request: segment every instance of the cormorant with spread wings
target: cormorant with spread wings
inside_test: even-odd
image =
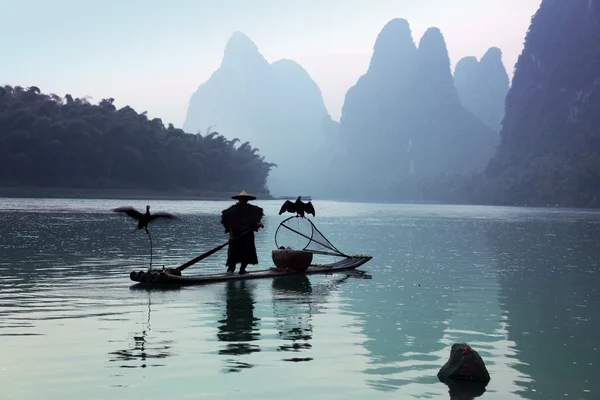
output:
[[[112,210],[116,212],[121,212],[138,221],[137,227],[134,231],[141,229],[143,229],[148,233],[147,226],[148,228],[148,224],[157,218],[175,219],[176,217],[173,215],[165,212],[161,212],[150,214],[150,207],[148,204],[146,207],[146,213],[144,214],[131,207],[119,207]]]
[[[132,207],[122,207],[114,208],[113,211],[123,213],[130,217],[138,222],[136,228],[131,232],[134,233],[138,230],[143,229],[147,234],[149,238],[150,242],[150,264],[148,269],[149,273],[152,269],[152,238],[148,229],[148,224],[158,218],[176,219],[177,217],[169,213],[161,212],[150,214],[150,207],[148,204],[146,207],[146,212],[143,214],[137,210]]]
[[[306,203],[301,201],[301,196],[299,196],[294,203],[286,199],[279,212],[279,216],[285,212],[295,213],[299,216],[303,218],[305,217],[305,213],[307,214],[311,214],[315,217],[315,209],[310,201]]]

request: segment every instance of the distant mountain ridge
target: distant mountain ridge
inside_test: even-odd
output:
[[[509,88],[510,80],[502,61],[502,51],[496,47],[490,47],[479,61],[472,56],[462,58],[456,65],[454,75],[454,81],[461,101],[464,107],[497,132],[501,130],[501,123],[504,116],[504,104]]]
[[[260,150],[267,160],[279,165],[271,171],[268,184],[271,192],[282,195],[304,191],[301,175],[311,165],[307,160],[316,152],[324,142],[323,124],[329,117],[320,89],[305,70],[293,60],[279,60],[270,64],[262,55],[254,42],[241,32],[235,32],[226,44],[221,65],[206,82],[200,85],[191,98],[183,130],[194,132],[213,125],[215,130],[231,139],[237,137],[243,142],[248,141]]]
[[[377,36],[368,69],[346,93],[340,122],[333,121],[325,108],[319,88],[305,71],[289,59],[269,64],[249,39],[241,36],[227,46],[222,65],[191,99],[186,130],[202,129],[203,125],[217,125],[217,130],[231,138],[229,131],[239,132],[239,137],[253,142],[269,160],[284,166],[285,171],[275,170],[269,182],[283,182],[278,194],[305,193],[317,198],[375,201],[405,200],[489,204],[548,204],[600,206],[600,120],[597,111],[600,104],[600,49],[595,40],[600,34],[600,4],[586,0],[574,0],[568,4],[553,0],[543,0],[532,21],[511,83],[502,61],[502,51],[491,46],[479,61],[474,57],[465,57],[458,62],[453,75],[443,34],[437,27],[428,28],[416,46],[407,20],[399,18],[389,21]],[[261,150],[266,145],[271,153]]]
[[[505,111],[500,130],[500,143],[484,171],[473,175],[440,176],[419,180],[407,180],[397,187],[395,193],[397,198],[448,203],[526,206],[600,207],[600,113],[600,47],[597,40],[600,36],[600,2],[585,0],[560,1],[556,0],[542,0],[539,8],[533,17],[525,39],[525,45],[515,67],[515,72],[505,100]],[[472,60],[466,59],[456,71],[457,81],[465,70],[476,67]]]
[[[384,26],[376,39],[369,69],[347,93],[343,107],[339,135],[344,147],[330,166],[338,184],[322,185],[323,192],[330,196],[350,196],[349,190],[344,188],[345,182],[352,181],[354,189],[352,194],[365,198],[375,195],[390,198],[389,189],[398,181],[407,176],[430,176],[442,173],[468,173],[485,168],[498,142],[498,134],[463,107],[453,80],[445,41],[439,28],[429,28],[422,37],[417,48],[414,42],[408,21],[398,18],[390,21]]]

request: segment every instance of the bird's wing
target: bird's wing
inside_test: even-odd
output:
[[[279,212],[279,216],[280,215],[287,211],[290,212],[294,212],[296,211],[294,205],[295,204],[288,200],[286,200],[283,204]]]
[[[305,212],[309,214],[312,214],[314,218],[315,216],[315,211],[314,207],[310,201],[306,203],[305,208]]]
[[[174,215],[166,212],[159,212],[151,214],[150,219],[151,220],[153,220],[157,218],[176,219],[178,218]]]
[[[138,220],[144,215],[132,207],[119,207],[112,210],[115,212],[122,212],[135,219]]]

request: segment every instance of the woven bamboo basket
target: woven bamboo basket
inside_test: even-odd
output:
[[[307,271],[313,259],[313,253],[308,251],[303,250],[281,249],[272,250],[272,259],[277,269],[289,269],[301,272]]]

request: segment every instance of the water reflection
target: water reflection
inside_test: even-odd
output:
[[[328,238],[342,249],[376,256],[365,268],[373,273],[374,279],[336,287],[328,277],[283,281],[240,282],[203,289],[182,289],[161,305],[152,291],[152,304],[146,305],[145,293],[128,291],[130,270],[148,266],[148,240],[144,233],[131,235],[129,222],[112,214],[97,211],[124,204],[120,200],[115,204],[103,202],[93,209],[76,215],[59,212],[0,212],[0,334],[12,362],[1,371],[14,398],[41,398],[52,389],[63,399],[92,387],[99,399],[112,395],[104,392],[103,359],[135,390],[153,391],[167,370],[177,393],[187,393],[191,375],[205,378],[202,389],[220,393],[224,390],[214,366],[226,360],[229,371],[239,371],[254,364],[266,365],[243,374],[276,390],[287,390],[295,396],[366,398],[470,398],[478,395],[437,382],[435,374],[448,357],[450,343],[465,340],[479,350],[493,378],[483,399],[598,399],[600,383],[595,377],[600,352],[594,334],[599,331],[600,271],[600,227],[597,216],[577,212],[464,208],[448,207],[410,207],[333,204],[331,214],[355,213],[347,218],[327,217],[321,220]],[[176,224],[157,225],[152,231],[156,264],[177,265],[224,242],[218,212],[227,205],[202,202],[187,202],[192,210]],[[266,219],[267,227],[256,239],[261,265],[270,259],[279,201]],[[220,252],[185,271],[191,273],[223,272],[226,252]],[[305,377],[289,383],[289,367]],[[41,374],[35,366],[46,366],[50,358],[54,366]],[[208,341],[216,341],[217,322],[221,326],[218,336],[220,352]],[[175,357],[172,343],[171,338],[185,351]],[[171,203],[161,209],[180,210],[180,203]],[[310,362],[283,363],[279,360],[306,359]],[[161,333],[159,325],[174,331]],[[258,398],[267,390],[255,389]],[[225,298],[215,300],[224,288]],[[264,325],[259,338],[257,324]],[[337,289],[334,300],[327,296]],[[198,303],[204,312],[198,316]],[[166,364],[169,368],[150,368]]]
[[[436,374],[447,358],[447,347],[441,340],[452,312],[449,307],[464,278],[459,259],[465,251],[469,252],[471,243],[458,235],[459,229],[427,219],[406,222],[402,230],[392,221],[380,226],[377,238],[386,237],[394,244],[380,249],[376,257],[386,263],[379,268],[371,284],[365,285],[360,290],[344,292],[351,299],[348,306],[362,322],[361,329],[367,338],[363,345],[368,352],[370,363],[364,371],[367,384],[377,391],[386,392],[401,391],[405,395],[416,395],[424,393],[441,395],[444,388],[437,380]]]
[[[225,285],[225,318],[218,321],[220,325],[217,332],[218,341],[226,343],[225,347],[217,352],[221,355],[236,356],[250,355],[249,354],[260,351],[260,346],[251,342],[257,342],[260,338],[259,324],[260,318],[254,316],[255,301],[254,296],[254,283],[247,280],[239,280],[237,281],[228,281]],[[239,372],[244,369],[253,367],[252,364],[229,358],[225,360],[230,364],[227,372]]]
[[[469,382],[451,381],[445,383],[448,388],[448,393],[450,397],[450,400],[472,400],[479,397],[483,396],[486,391],[486,387],[482,385]]]
[[[165,366],[165,364],[154,361],[172,356],[171,349],[173,342],[172,340],[165,340],[159,341],[155,344],[151,343],[151,304],[151,298],[149,294],[148,301],[147,321],[142,324],[143,330],[140,332],[132,334],[132,343],[128,349],[120,350],[109,353],[112,357],[108,360],[111,362],[118,362],[119,368],[140,368]]]
[[[468,342],[481,354],[492,377],[487,397],[514,398],[520,382],[527,382],[529,377],[515,368],[518,362],[514,341],[507,339],[507,316],[502,310],[499,298],[500,287],[495,268],[495,253],[485,240],[484,231],[488,224],[478,220],[421,217],[404,221],[405,229],[398,229],[398,223],[391,221],[390,226],[382,225],[378,237],[390,237],[394,245],[377,256],[389,263],[380,267],[372,284],[360,290],[344,293],[351,298],[349,307],[358,314],[359,319],[363,321],[362,331],[369,339],[362,344],[369,353],[370,365],[364,370],[369,385],[377,391],[388,392],[398,391],[405,395],[418,396],[424,394],[442,396],[447,392],[451,398],[473,397],[478,393],[467,393],[460,387],[447,387],[438,381],[436,375],[439,369],[448,359],[450,346],[456,342]]]
[[[501,293],[502,306],[509,318],[508,337],[516,343],[520,363],[515,367],[524,374],[528,375],[533,379],[520,385],[519,394],[524,398],[535,400],[567,396],[582,399],[597,399],[600,394],[600,386],[595,368],[600,359],[600,348],[595,337],[589,332],[599,332],[600,321],[597,317],[600,304],[600,275],[598,271],[600,224],[589,216],[585,219],[550,218],[535,221],[531,220],[499,223],[486,236],[497,255],[498,278],[502,286]]]
[[[519,371],[518,366],[522,365],[516,348],[516,344],[508,335],[508,328],[511,322],[508,314],[502,309],[500,296],[501,288],[497,268],[497,255],[484,239],[490,226],[479,221],[467,221],[464,228],[459,235],[464,238],[469,247],[461,251],[461,262],[457,264],[455,273],[459,279],[456,281],[457,287],[448,306],[452,316],[445,322],[446,328],[440,341],[446,345],[443,356],[449,357],[449,348],[456,342],[467,342],[481,355],[492,378],[490,383],[487,387],[488,397],[496,395],[504,399],[519,398],[519,388],[532,380],[529,376]],[[483,395],[485,388],[460,385],[456,382],[450,389],[451,398],[471,398],[478,394]]]
[[[332,292],[338,290],[340,285],[351,277],[367,279],[371,278],[369,274],[358,272],[346,274],[313,286],[310,280],[306,275],[297,275],[277,277],[272,279],[273,305],[273,312],[276,319],[275,325],[278,332],[278,336],[284,343],[277,347],[277,351],[289,353],[309,353],[304,356],[299,355],[286,357],[282,361],[293,362],[306,362],[314,359],[310,354],[312,348],[311,341],[313,337],[313,316],[321,311],[325,307]]]
[[[275,325],[280,339],[285,343],[278,346],[276,351],[297,353],[312,349],[311,341],[313,332],[311,302],[310,296],[312,292],[311,282],[306,275],[299,275],[297,276],[291,276],[275,277],[272,282],[273,298],[273,310],[276,320]],[[283,360],[294,362],[309,361],[313,359],[312,357],[304,357],[294,356]]]

